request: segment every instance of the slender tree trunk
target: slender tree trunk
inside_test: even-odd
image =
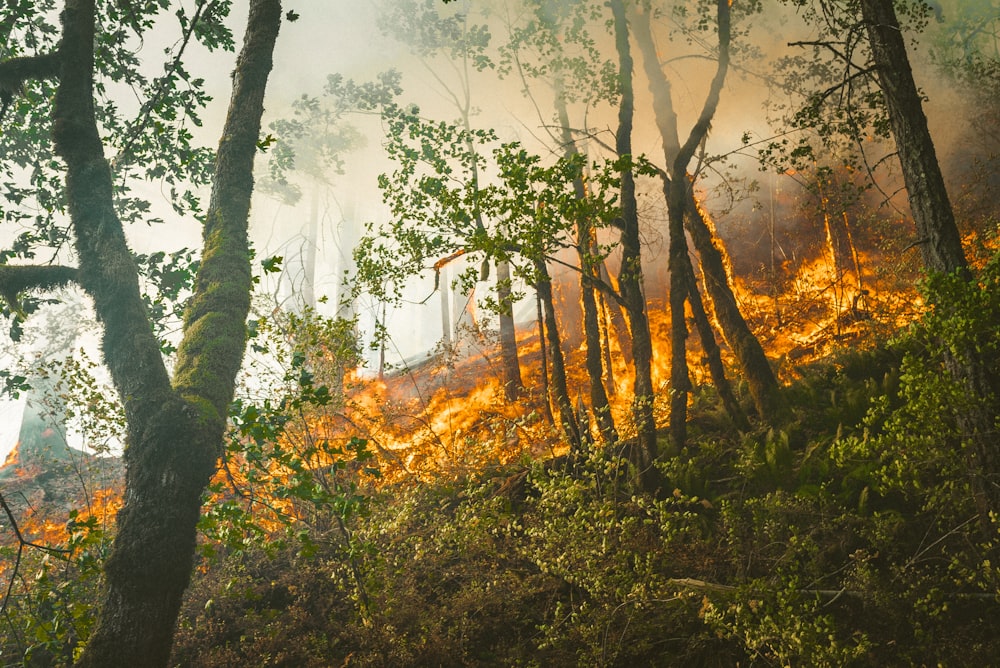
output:
[[[548,367],[548,362],[547,347],[545,335],[546,328],[541,296],[536,288],[536,305],[540,355],[541,383],[541,392],[543,399],[543,415],[548,423],[554,425],[555,421],[551,407],[551,395],[548,378],[549,374]]]
[[[604,376],[606,394],[610,397],[616,396],[615,372],[612,353],[610,311],[607,301],[606,296],[601,293],[597,293],[598,305],[600,310],[599,315],[601,353],[603,362]]]
[[[709,319],[705,310],[701,295],[697,288],[697,282],[693,268],[689,261],[688,266],[690,273],[688,277],[688,283],[691,288],[688,297],[692,311],[695,324],[713,383],[717,390],[729,417],[739,429],[748,430],[750,426],[746,415],[740,405],[725,374],[725,369],[721,356],[721,352]]]
[[[919,238],[917,242],[926,268],[931,272],[956,273],[967,281],[972,279],[922,106],[922,101],[913,79],[902,33],[891,0],[861,0],[860,5],[879,82],[887,107],[912,213]],[[995,527],[990,520],[990,513],[1000,513],[1000,455],[997,444],[996,423],[1000,401],[1000,375],[996,371],[996,359],[985,359],[980,351],[967,349],[947,353],[945,363],[953,377],[967,389],[973,400],[959,410],[959,425],[970,444],[968,455],[972,490],[980,511],[980,521],[988,539],[996,539]],[[952,305],[938,305],[948,309]]]
[[[621,356],[627,367],[633,363],[631,336],[621,304],[614,300],[608,300],[606,295],[602,295],[602,301],[605,305],[607,316],[615,337],[618,342]],[[600,261],[598,268],[600,280],[607,285],[611,285],[611,276],[605,261]],[[591,251],[596,255],[598,250],[595,246]]]
[[[652,463],[658,458],[656,430],[653,408],[654,394],[651,370],[653,353],[642,285],[641,244],[634,179],[631,169],[627,167],[621,171],[622,245],[622,263],[619,275],[619,288],[629,318],[635,378],[634,383],[633,415],[637,432],[637,443],[631,457],[641,487],[650,492],[657,486],[659,477]],[[629,42],[629,33],[623,0],[609,0],[613,16],[616,49],[619,57],[619,83],[621,95],[616,140],[616,151],[621,158],[630,158],[632,153],[631,137],[633,124],[634,98],[632,79],[634,69]]]
[[[713,311],[723,337],[733,351],[740,369],[746,379],[756,408],[763,420],[774,422],[781,414],[780,387],[760,344],[743,317],[733,292],[720,241],[705,218],[690,189],[686,189],[684,223],[698,254],[709,305]],[[653,99],[654,113],[661,139],[663,153],[668,168],[673,164],[681,150],[676,115],[673,108],[670,82],[661,69],[651,31],[648,13],[638,11],[633,32],[643,56],[644,68]],[[669,200],[670,184],[668,178],[664,185],[664,196]]]
[[[502,363],[504,374],[504,390],[505,398],[509,401],[516,401],[524,387],[520,371],[515,327],[512,308],[512,299],[510,283],[510,264],[506,261],[497,261],[498,299],[501,309],[499,316],[500,339]]]
[[[597,274],[595,263],[596,254],[592,253],[593,233],[591,222],[582,216],[576,221],[577,251],[581,272],[580,283],[584,331],[586,346],[586,366],[588,373],[591,409],[595,417],[604,445],[610,445],[618,441],[618,436],[604,383],[601,337],[598,307],[594,285]],[[570,131],[568,110],[565,99],[562,79],[558,76],[555,87],[557,112],[566,156],[571,157],[579,154]],[[574,194],[579,201],[587,197],[583,179],[578,177],[574,181]]]
[[[677,203],[675,190],[672,186],[669,201],[669,241],[668,262],[670,277],[669,300],[671,324],[671,360],[670,417],[669,428],[674,452],[679,453],[686,443],[687,404],[691,386],[686,356],[686,341],[688,334],[685,312],[685,305],[688,295],[698,289],[688,281],[693,275],[683,225],[683,198],[680,202],[680,211],[675,210]]]
[[[572,450],[578,449],[581,443],[580,433],[569,395],[564,360],[552,293],[551,280],[543,260],[537,259],[534,261],[537,278],[536,290],[544,310],[545,330],[551,373],[550,391],[558,413],[560,426],[570,444]]]
[[[590,383],[590,404],[604,444],[608,446],[617,442],[618,436],[607,393],[604,384],[604,366],[602,358],[601,331],[599,321],[598,306],[594,289],[584,275],[581,280],[581,285],[586,343],[586,366]],[[589,243],[590,232],[586,225],[582,224],[578,229],[578,244]],[[594,277],[593,269],[581,254],[584,265],[580,268]]]
[[[105,589],[97,625],[77,665],[98,668],[167,666],[181,597],[190,580],[202,494],[219,458],[226,419],[244,349],[251,280],[247,222],[263,98],[282,10],[277,0],[252,0],[243,49],[237,62],[230,111],[218,153],[212,198],[206,215],[202,259],[177,358],[175,378],[171,384],[140,296],[137,271],[113,204],[113,185],[94,117],[93,90],[94,0],[67,0],[63,17],[62,70],[53,110],[53,138],[57,153],[67,162],[66,192],[79,262],[79,283],[91,297],[104,330],[102,352],[125,408],[127,424],[126,489],[117,532],[105,569]]]

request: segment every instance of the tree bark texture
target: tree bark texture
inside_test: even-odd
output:
[[[590,406],[595,418],[604,445],[608,446],[617,442],[618,436],[607,393],[604,386],[604,373],[601,332],[596,291],[593,284],[598,277],[595,261],[597,256],[592,252],[594,237],[592,222],[581,216],[576,222],[577,252],[581,270],[580,283],[584,333],[586,344],[586,365],[589,382]],[[580,154],[570,132],[569,117],[561,78],[557,78],[556,89],[556,105],[565,156],[571,157]],[[586,189],[582,178],[576,177],[573,184],[575,199],[584,200],[587,196]]]
[[[757,412],[766,422],[773,422],[780,414],[780,387],[759,341],[750,329],[740,310],[732,288],[732,281],[727,270],[720,240],[706,221],[691,189],[687,188],[684,222],[698,255],[708,302],[724,340],[733,351],[737,363],[746,380]],[[644,69],[652,96],[656,123],[660,134],[664,158],[669,169],[681,151],[676,114],[673,108],[670,82],[661,69],[650,27],[649,13],[638,13],[632,32],[643,55]],[[664,197],[669,199],[670,183],[668,178],[664,184]],[[739,419],[734,416],[738,423],[744,423],[746,418]],[[710,356],[710,364],[715,365],[715,360]]]
[[[637,444],[632,449],[632,458],[640,486],[650,492],[655,487],[658,476],[653,464],[658,457],[656,431],[653,407],[654,395],[651,370],[652,348],[644,294],[642,288],[641,244],[634,178],[630,167],[621,170],[621,193],[622,227],[621,235],[622,255],[619,277],[619,288],[629,319],[633,358],[634,378],[633,414],[637,433]],[[616,152],[622,158],[630,158],[632,153],[631,137],[633,125],[634,106],[633,75],[634,68],[629,41],[629,32],[623,0],[610,0],[609,4],[613,13],[615,41],[619,62],[620,101],[616,139]]]
[[[554,425],[555,422],[551,406],[551,395],[548,378],[549,373],[548,368],[548,357],[546,347],[545,330],[545,317],[543,312],[542,299],[536,288],[536,304],[540,359],[540,378],[541,394],[543,398],[543,416],[550,425]]]
[[[60,82],[53,109],[53,136],[56,149],[67,165],[66,192],[79,263],[79,283],[92,298],[103,329],[102,352],[125,408],[127,424],[125,497],[112,550],[106,565],[106,585],[97,625],[77,665],[104,668],[167,665],[182,595],[190,580],[202,494],[220,456],[224,428],[244,350],[251,278],[247,234],[253,163],[258,138],[264,92],[281,15],[279,0],[252,0],[244,45],[236,65],[230,111],[218,152],[212,197],[205,219],[202,261],[177,358],[175,377],[171,384],[139,292],[138,273],[113,205],[111,172],[96,128],[93,95],[94,0],[67,0],[63,20]]]
[[[879,84],[886,104],[914,220],[919,237],[917,242],[926,269],[947,273],[958,270],[964,272],[968,269],[966,258],[922,107],[922,99],[914,81],[902,33],[891,0],[861,0],[860,4]]]
[[[690,191],[687,169],[697,147],[704,141],[717,108],[729,65],[730,13],[728,0],[719,0],[717,14],[719,52],[717,69],[712,81],[701,112],[687,139],[680,147],[671,167],[668,206],[670,238],[669,262],[671,282],[670,291],[672,346],[672,391],[670,427],[675,448],[683,447],[686,433],[687,396],[690,390],[685,345],[687,334],[684,307],[687,296],[698,288],[690,284],[689,277],[693,276],[684,231],[684,218]]]
[[[887,107],[912,213],[919,237],[917,242],[926,268],[931,272],[956,273],[966,281],[972,279],[923,110],[921,98],[914,81],[901,30],[891,0],[861,0],[860,4],[879,84]],[[987,538],[996,539],[995,527],[989,518],[990,513],[1000,513],[1000,454],[997,442],[997,417],[1000,410],[1000,376],[996,371],[996,359],[985,359],[980,350],[967,350],[946,352],[945,364],[956,381],[966,388],[973,400],[958,411],[959,426],[969,445],[969,462],[971,485],[979,511],[982,528]]]
[[[573,451],[579,449],[581,442],[580,431],[569,395],[564,358],[561,346],[561,341],[553,298],[551,282],[544,260],[536,259],[534,263],[537,277],[535,288],[544,311],[546,341],[551,377],[549,388],[559,416],[559,424]]]
[[[498,292],[498,301],[500,305],[499,324],[502,365],[504,372],[504,390],[505,398],[509,401],[516,401],[523,389],[523,383],[520,370],[515,327],[513,316],[510,283],[510,264],[505,260],[499,260],[497,264]]]

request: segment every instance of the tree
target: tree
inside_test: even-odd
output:
[[[955,275],[966,283],[973,282],[923,109],[921,97],[913,79],[902,31],[891,0],[861,0],[860,7],[871,52],[872,62],[887,111],[918,236],[915,243],[919,247],[925,268],[930,272]],[[991,516],[1000,513],[1000,455],[997,451],[996,433],[1000,404],[1000,376],[996,373],[995,360],[985,358],[981,350],[965,345],[946,353],[945,363],[955,380],[965,387],[973,401],[959,414],[960,426],[970,441],[969,458],[972,488],[985,532],[990,536],[993,532]],[[951,312],[960,304],[934,304],[935,309]]]
[[[937,281],[948,275],[974,290],[978,289],[969,267],[922,106],[922,97],[915,84],[904,38],[905,27],[923,28],[930,8],[926,5],[900,4],[900,10],[909,23],[902,25],[891,0],[862,0],[856,4],[823,3],[806,15],[812,25],[819,28],[819,39],[793,45],[815,47],[817,55],[810,61],[796,64],[815,86],[803,107],[791,118],[797,126],[812,129],[825,146],[842,139],[854,143],[870,176],[875,177],[863,138],[872,135],[890,140],[900,164],[917,238],[907,248],[918,247],[925,270]],[[959,412],[958,421],[964,440],[969,482],[985,535],[994,536],[990,517],[1000,511],[1000,462],[995,443],[996,423],[1000,408],[1000,381],[993,361],[987,358],[973,340],[939,342],[945,368],[954,381],[965,389],[968,399]],[[939,300],[931,305],[931,317],[940,321],[961,314],[962,304]],[[790,152],[792,159],[811,159],[816,153],[809,143],[802,143]]]
[[[328,106],[319,98],[303,94],[292,105],[292,116],[271,122],[270,128],[275,134],[275,143],[270,152],[268,178],[260,181],[257,189],[275,196],[282,204],[294,206],[302,199],[302,188],[297,180],[288,180],[293,173],[306,182],[309,200],[309,216],[300,233],[287,242],[283,265],[291,284],[291,304],[293,309],[315,308],[317,299],[315,292],[317,254],[319,249],[320,215],[320,195],[331,185],[331,174],[343,174],[344,155],[363,146],[363,138],[357,129],[342,119],[347,110],[341,105]],[[296,241],[300,245],[298,249],[292,248]]]
[[[653,465],[658,456],[656,429],[653,407],[654,392],[652,380],[652,345],[646,308],[646,299],[642,287],[641,243],[633,167],[631,138],[633,129],[634,103],[633,77],[634,67],[630,49],[628,24],[623,0],[610,0],[616,49],[619,57],[618,79],[621,96],[619,106],[615,148],[621,162],[620,180],[621,196],[621,238],[622,254],[618,282],[630,325],[634,370],[633,415],[637,432],[637,442],[632,448],[632,459],[641,488],[651,491],[656,485],[656,470]]]
[[[107,20],[92,0],[66,0],[62,16],[62,39],[53,52],[9,60],[0,65],[4,80],[58,79],[51,110],[51,139],[56,153],[65,162],[65,199],[77,264],[74,279],[92,300],[102,331],[101,351],[124,406],[127,424],[125,502],[118,516],[117,533],[105,570],[106,582],[98,624],[77,664],[81,666],[166,666],[181,598],[191,574],[201,496],[221,454],[224,429],[245,344],[251,280],[247,225],[265,87],[281,16],[280,0],[251,0],[243,47],[236,64],[230,109],[215,160],[212,196],[204,218],[202,259],[186,315],[173,373],[169,374],[140,291],[138,266],[127,244],[117,204],[112,166],[104,155],[95,99],[95,67],[107,66],[105,51],[96,50],[109,36],[98,30],[98,17]],[[132,13],[137,30],[152,25],[150,16]],[[41,279],[23,288],[45,287]]]
[[[570,102],[583,101],[587,107],[602,101],[613,102],[619,92],[614,76],[600,76],[611,63],[605,61],[593,37],[585,27],[586,18],[599,10],[589,3],[531,2],[526,20],[522,25],[509,25],[509,41],[501,50],[499,73],[506,76],[516,72],[521,81],[524,93],[532,99],[539,114],[539,119],[553,143],[570,160],[581,154],[570,120]],[[598,298],[606,296],[596,287],[601,283],[604,258],[597,244],[597,222],[584,215],[577,217],[575,247],[579,261],[580,289],[591,409],[604,443],[609,446],[619,440],[605,385],[605,375],[613,388],[609,337],[602,336],[599,307],[607,305]],[[556,123],[554,128],[549,125],[533,95],[529,79],[542,80],[552,88]],[[588,197],[583,173],[573,184],[575,195],[580,201]],[[623,336],[620,343],[624,351],[632,350]],[[619,307],[616,301],[613,305],[614,312],[620,317]],[[611,290],[606,279],[602,287]]]
[[[492,67],[492,63],[486,51],[491,36],[487,25],[469,23],[467,11],[447,15],[442,13],[433,0],[398,0],[388,8],[380,23],[381,29],[410,47],[437,85],[444,97],[450,101],[459,115],[461,126],[467,133],[471,131],[473,114],[471,69],[482,72]],[[505,260],[501,258],[497,267],[498,315],[502,366],[504,373],[504,392],[508,401],[514,401],[523,389],[512,308],[513,303],[509,279],[510,268],[502,266]],[[429,61],[432,56],[445,54],[447,63],[454,74],[454,83],[450,83]],[[479,185],[476,163],[472,162],[472,176],[475,187]],[[484,225],[481,219],[473,219],[478,231]],[[470,142],[467,147],[471,152],[475,146]]]
[[[742,316],[731,286],[731,278],[727,272],[720,240],[714,235],[704,210],[697,204],[692,187],[683,187],[683,202],[674,202],[675,211],[683,206],[684,227],[690,234],[699,256],[707,299],[724,338],[732,350],[745,377],[758,414],[765,420],[773,421],[779,413],[779,386],[762,347]],[[649,11],[636,11],[633,32],[643,56],[644,69],[653,99],[655,119],[660,134],[666,168],[671,171],[681,149],[671,92],[672,86],[662,69],[650,26],[652,15]],[[746,419],[736,402],[725,376],[717,346],[698,294],[692,268],[688,270],[689,263],[682,258],[678,247],[677,261],[681,263],[682,278],[688,285],[690,302],[701,342],[709,362],[710,372],[729,413],[737,424],[745,424]],[[672,178],[668,172],[664,172],[664,194],[669,206]],[[690,176],[685,172],[680,175],[685,182]],[[723,55],[720,35],[720,61]]]

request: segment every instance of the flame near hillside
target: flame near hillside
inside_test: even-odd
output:
[[[469,327],[459,342],[428,356],[423,363],[374,379],[347,372],[342,397],[328,405],[298,406],[262,451],[252,450],[247,430],[234,429],[233,445],[214,481],[208,504],[235,503],[254,515],[260,531],[273,532],[314,515],[290,490],[306,483],[331,499],[349,490],[365,493],[386,485],[444,477],[459,478],[523,457],[546,458],[564,454],[568,447],[542,381],[542,353],[538,333],[533,327],[518,331],[519,360],[525,387],[517,402],[505,401],[495,333]],[[901,280],[879,249],[851,247],[849,263],[838,257],[830,236],[817,252],[793,265],[786,261],[779,276],[735,275],[734,286],[739,303],[783,378],[793,379],[796,365],[821,357],[837,347],[869,345],[919,315],[921,305],[910,280]],[[120,503],[121,479],[88,495],[59,494],[62,505],[25,504],[20,528],[43,544],[57,546],[67,541],[65,514],[70,507],[85,507],[76,521],[94,515],[105,526]],[[623,440],[635,435],[630,423],[632,375],[613,328],[606,326],[605,379],[613,416]],[[670,322],[665,296],[648,295],[649,320],[654,349],[655,414],[660,427],[668,421]],[[600,438],[589,412],[588,378],[585,366],[586,342],[564,351],[569,393],[586,438],[595,443]],[[21,487],[39,482],[47,475],[39,462],[21,462],[20,448],[14,448],[4,465]],[[701,350],[696,345],[688,348],[688,362],[695,387],[710,383]],[[566,300],[578,295],[578,285],[562,284],[557,291]],[[732,357],[722,348],[732,374]],[[313,360],[318,368],[328,361]]]

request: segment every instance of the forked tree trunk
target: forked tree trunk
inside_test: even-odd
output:
[[[698,254],[708,303],[714,314],[723,338],[732,350],[741,371],[745,377],[758,414],[767,422],[775,422],[781,413],[780,387],[762,347],[743,317],[735,297],[718,238],[713,232],[696,202],[692,191],[688,187],[686,191],[684,223]],[[651,31],[648,12],[636,12],[634,33],[638,45],[643,54],[644,69],[653,99],[654,113],[661,140],[663,153],[668,168],[673,164],[681,150],[676,115],[673,108],[670,82],[661,69]],[[670,183],[664,182],[664,196],[669,199]]]
[[[686,434],[686,405],[689,386],[684,345],[687,334],[684,312],[685,296],[696,290],[697,286],[690,284],[689,277],[693,276],[684,233],[684,217],[688,200],[693,199],[687,174],[688,165],[696,149],[705,139],[716,110],[729,66],[730,16],[729,0],[718,0],[717,9],[718,40],[719,46],[718,65],[701,112],[686,141],[680,147],[671,168],[668,202],[670,237],[670,270],[671,280],[670,295],[672,330],[672,390],[671,431],[674,436],[674,448],[683,447]],[[683,403],[680,396],[683,391]]]
[[[621,304],[615,300],[610,300],[602,293],[602,302],[605,307],[607,319],[618,343],[622,359],[627,366],[631,366],[633,362],[633,357],[631,341],[631,337]],[[598,266],[599,278],[604,284],[611,285],[611,275],[605,261],[601,261]],[[598,250],[595,246],[591,251],[597,256]]]
[[[604,445],[612,445],[619,439],[604,384],[604,367],[602,357],[602,343],[597,298],[593,280],[597,278],[595,262],[597,255],[592,252],[593,240],[593,229],[590,221],[583,217],[576,220],[577,252],[581,272],[580,282],[584,332],[586,344],[586,365],[589,381],[590,407],[595,417]],[[556,103],[565,156],[571,157],[579,154],[570,131],[568,111],[564,95],[563,84],[560,76],[556,83]],[[587,195],[583,179],[577,176],[573,184],[575,197],[579,200],[585,199]]]
[[[77,665],[96,668],[156,667],[168,664],[179,605],[191,574],[202,494],[221,453],[223,432],[244,350],[251,278],[247,231],[253,165],[271,56],[281,17],[279,0],[251,0],[244,44],[236,65],[230,110],[218,152],[211,201],[205,218],[202,260],[177,357],[175,377],[171,384],[140,295],[137,270],[114,207],[112,178],[97,129],[93,97],[95,0],[67,0],[63,16],[62,67],[53,110],[53,137],[56,150],[66,163],[66,195],[79,263],[79,283],[92,298],[103,329],[102,352],[124,405],[127,423],[126,487],[116,535],[105,569],[105,588],[97,625]]]

